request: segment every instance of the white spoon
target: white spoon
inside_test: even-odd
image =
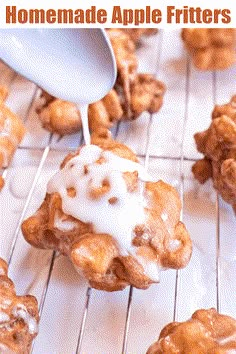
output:
[[[113,86],[115,82],[117,73],[114,54],[109,40],[104,29],[77,29],[61,28],[59,29],[4,29],[0,31],[0,58],[8,65],[19,73],[35,83],[53,96],[79,104],[84,105],[97,101],[104,97]]]

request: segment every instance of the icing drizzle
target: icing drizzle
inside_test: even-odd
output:
[[[95,233],[104,233],[112,235],[120,248],[121,253],[125,255],[129,254],[132,242],[133,231],[136,225],[141,224],[145,222],[145,201],[143,195],[143,183],[151,179],[142,165],[120,157],[108,151],[103,151],[100,147],[93,145],[86,145],[81,150],[79,155],[73,158],[66,164],[64,168],[54,175],[48,184],[47,189],[48,193],[58,192],[62,199],[62,208],[65,214],[70,215],[86,223],[92,223]],[[136,191],[129,192],[124,178],[123,172],[138,172],[138,185]],[[96,191],[100,191],[103,185],[107,188],[106,192],[96,197]],[[68,195],[68,189],[74,189],[73,196]]]

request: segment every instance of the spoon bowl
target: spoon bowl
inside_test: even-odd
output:
[[[114,85],[117,73],[115,57],[108,37],[104,29],[76,29],[72,28],[48,29],[2,29],[0,35],[0,58],[9,66],[22,75],[42,88],[50,94],[58,98],[80,104],[88,104],[99,100],[107,94]]]

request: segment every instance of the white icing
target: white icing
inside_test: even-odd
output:
[[[159,275],[160,271],[160,267],[157,262],[152,261],[145,258],[139,255],[135,255],[135,257],[137,260],[142,266],[144,270],[144,274],[148,277],[155,282],[159,282],[160,278]]]
[[[236,333],[233,333],[231,336],[219,339],[217,342],[221,345],[229,344],[231,342],[236,342]],[[231,353],[236,353],[236,351],[235,351]],[[230,354],[230,351],[229,352]]]
[[[15,353],[13,351],[9,349],[9,347],[1,343],[0,344],[0,353],[4,353],[8,354]]]
[[[168,220],[168,216],[167,213],[162,213],[161,216],[161,220],[162,218],[163,222],[166,222]]]
[[[0,323],[8,322],[10,319],[9,315],[7,313],[0,311]]]
[[[11,305],[12,301],[8,299],[5,300],[4,299],[0,305],[1,310],[2,309],[6,309]]]
[[[65,214],[70,215],[86,223],[92,223],[95,233],[104,233],[112,235],[117,242],[122,255],[128,255],[132,244],[133,231],[136,225],[143,224],[145,221],[144,200],[141,186],[144,181],[150,180],[150,177],[141,165],[132,161],[122,158],[108,151],[104,151],[96,145],[89,145],[82,148],[79,155],[71,159],[49,182],[47,188],[48,193],[58,192],[61,196],[62,200],[62,208]],[[135,170],[138,174],[138,190],[134,192],[130,193],[127,189],[126,183],[123,177],[123,172],[134,172]],[[93,188],[99,188],[104,180],[109,181],[110,189],[107,193],[95,199],[91,198],[90,193]],[[76,194],[73,198],[67,194],[67,188],[75,188]],[[105,163],[100,164],[94,163],[100,158],[105,158]],[[109,204],[109,198],[118,198],[114,204]],[[88,173],[84,174],[84,166],[86,166]]]
[[[159,283],[159,274],[160,268],[157,262],[147,260],[140,256],[136,256],[132,242],[135,226],[141,224],[145,223],[145,209],[148,203],[144,197],[145,190],[143,182],[151,180],[144,167],[137,163],[120,157],[108,151],[103,151],[97,146],[91,145],[88,121],[88,105],[77,106],[80,111],[84,138],[86,146],[82,148],[79,155],[69,161],[62,170],[57,173],[49,182],[47,188],[48,193],[58,192],[61,196],[62,200],[62,208],[65,214],[70,215],[86,223],[92,223],[95,233],[104,233],[112,235],[120,249],[120,253],[123,255],[133,254],[137,260],[143,267],[145,275],[154,281]],[[135,170],[138,174],[138,186],[137,191],[131,193],[127,190],[127,186],[123,176],[123,172],[134,172]],[[74,229],[74,223],[69,221],[64,221],[56,216],[54,221],[54,225],[58,230],[67,231]],[[97,198],[91,198],[90,191],[94,188],[100,188],[104,180],[108,181],[109,189],[106,193]],[[68,195],[67,189],[74,188],[74,192],[73,196]],[[100,158],[104,158],[106,162],[99,164],[95,162]],[[168,215],[162,214],[163,221],[167,221]],[[111,198],[116,201],[113,203],[108,202]]]
[[[4,305],[10,306],[12,303],[13,302],[9,299],[5,299],[2,303]]]
[[[171,251],[175,251],[179,248],[181,243],[180,242],[179,240],[173,239],[174,240],[170,240],[169,245],[169,250]]]
[[[31,316],[27,310],[27,308],[22,304],[20,304],[13,308],[12,313],[16,318],[20,318],[21,319],[27,324],[28,328],[30,334],[34,334],[38,332],[38,324],[35,318]]]
[[[0,276],[3,275],[5,275],[6,274],[4,268],[0,267]]]
[[[66,221],[61,219],[57,217],[56,217],[54,221],[54,225],[58,230],[65,231],[70,231],[74,229],[75,225],[75,223],[71,221],[66,220]]]
[[[83,134],[84,140],[86,145],[89,145],[91,142],[90,134],[89,130],[88,119],[88,105],[80,105],[82,106],[77,105],[78,109],[80,110],[82,126],[83,130]]]
[[[143,241],[144,240],[148,240],[149,238],[149,237],[148,233],[143,233],[142,236]]]
[[[12,145],[16,146],[18,143],[16,136],[13,134],[12,133],[12,123],[11,119],[7,117],[4,121],[4,125],[2,131],[0,133],[0,137],[7,137],[10,141],[12,144]]]

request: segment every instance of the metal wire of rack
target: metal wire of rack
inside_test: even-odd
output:
[[[236,311],[232,303],[227,308],[228,299],[233,296],[231,292],[235,287],[236,283],[230,278],[233,287],[229,288],[230,295],[223,291],[220,282],[222,278],[222,256],[221,243],[225,241],[225,233],[221,241],[221,226],[220,221],[227,219],[228,224],[234,231],[235,224],[231,212],[228,207],[222,204],[218,195],[215,204],[215,236],[213,237],[215,266],[211,272],[214,276],[215,288],[209,298],[204,294],[198,297],[194,306],[187,306],[187,311],[183,310],[183,304],[188,296],[183,294],[189,290],[186,284],[189,274],[183,275],[183,271],[177,271],[171,275],[170,280],[174,285],[171,290],[172,306],[169,312],[169,321],[181,319],[187,313],[198,305],[205,307],[209,305],[223,310],[231,315],[236,315]],[[149,168],[149,160],[155,165],[159,160],[161,164],[170,163],[178,164],[178,179],[177,186],[182,201],[183,209],[182,216],[185,222],[185,198],[186,164],[189,165],[198,158],[190,154],[185,154],[185,138],[188,133],[191,104],[190,100],[192,91],[191,84],[195,79],[191,65],[187,59],[185,64],[185,76],[184,95],[182,104],[183,108],[183,120],[181,128],[179,149],[177,154],[170,155],[167,151],[160,152],[152,150],[152,144],[156,134],[156,122],[153,116],[145,117],[148,122],[146,129],[146,144],[143,150],[138,152],[138,156],[144,160],[145,167]],[[61,153],[75,148],[67,145],[66,139],[64,145],[56,144],[57,138],[50,134],[45,145],[31,145],[24,142],[17,151],[37,151],[41,156],[25,202],[15,226],[13,235],[11,239],[11,246],[8,252],[8,262],[11,271],[11,264],[15,255],[20,236],[20,228],[28,210],[39,180],[51,152]],[[144,351],[139,350],[141,343],[134,343],[140,333],[137,334],[133,324],[140,320],[134,317],[137,315],[137,308],[132,318],[132,308],[139,306],[140,296],[139,291],[130,287],[126,294],[126,310],[123,309],[122,325],[119,331],[119,348],[116,348],[117,352],[126,353],[134,353],[134,344],[138,354]],[[73,353],[93,353],[88,349],[88,337],[83,345],[86,331],[91,325],[91,320],[88,321],[89,312],[95,309],[90,309],[93,293],[98,292],[85,286],[83,290],[84,296],[81,302],[82,309],[79,329],[76,324],[77,339],[73,346]],[[47,269],[40,295],[39,303],[40,315],[42,316],[45,310],[45,304],[57,254],[53,252],[48,255]],[[160,32],[158,36],[158,44],[156,44],[156,74],[159,74],[161,64],[162,46],[166,46],[169,34]],[[212,86],[212,103],[217,102],[217,86],[222,78],[211,72],[206,79],[211,78]],[[34,108],[38,90],[34,88],[34,92],[25,113],[24,117],[26,122]],[[126,123],[116,126],[114,136],[124,138],[128,128]],[[44,347],[45,343],[41,343],[41,352],[39,343],[36,348],[37,338],[32,347],[32,353],[46,353]],[[15,74],[10,71],[9,88],[16,78]],[[147,294],[151,300],[160,285]],[[155,337],[162,325],[159,318]],[[162,71],[163,81],[165,81],[165,75],[166,66]],[[4,177],[8,180],[8,170],[4,170]],[[95,341],[90,336],[91,330],[88,330],[89,341]],[[79,134],[79,143],[82,144],[82,138]],[[222,305],[222,294],[226,295]],[[150,336],[154,339],[153,330]],[[157,307],[155,315],[161,307]],[[151,306],[156,302],[152,299]],[[167,101],[170,107],[170,97]],[[222,282],[225,286],[227,279]],[[193,229],[192,223],[189,229]],[[114,353],[113,349],[108,353]],[[206,280],[208,275],[206,271]]]

